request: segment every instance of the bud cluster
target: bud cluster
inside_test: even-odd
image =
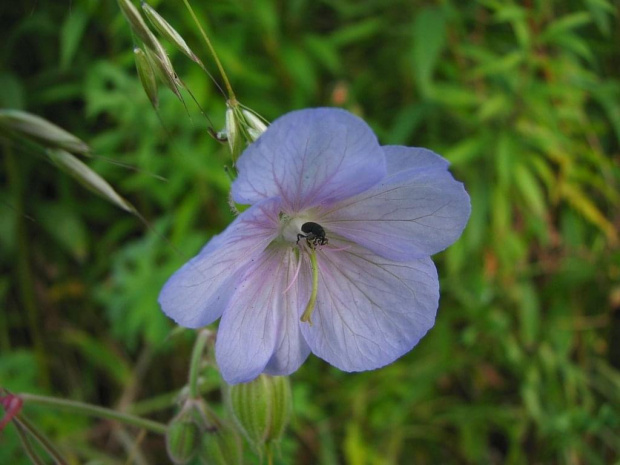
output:
[[[229,146],[234,164],[248,143],[254,142],[267,128],[267,124],[265,120],[252,110],[245,108],[236,101],[228,101],[226,113],[226,128],[224,132],[219,134],[219,139],[228,141]]]

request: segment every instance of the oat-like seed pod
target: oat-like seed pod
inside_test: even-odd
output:
[[[146,46],[153,50],[157,50],[157,45],[155,37],[146,24],[139,11],[130,0],[118,0],[119,6],[134,33],[144,42]]]
[[[200,60],[193,52],[182,37],[158,12],[145,2],[142,2],[142,8],[145,15],[159,34],[175,45],[178,49],[196,63],[202,64]]]
[[[87,144],[77,137],[65,130],[41,117],[25,112],[16,110],[0,109],[0,129],[12,136],[19,136],[36,141],[47,147],[58,148],[83,155],[88,155],[91,150]]]
[[[159,79],[163,83],[183,102],[183,99],[178,87],[179,87],[180,83],[176,74],[173,69],[171,71],[171,63],[170,68],[166,66],[165,61],[156,53],[147,48],[145,54],[152,68]]]
[[[138,75],[140,79],[143,88],[154,108],[158,109],[158,102],[157,83],[155,73],[151,64],[144,51],[140,47],[134,48],[134,53]]]

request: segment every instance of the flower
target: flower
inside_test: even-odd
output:
[[[412,349],[433,325],[438,305],[439,291],[437,272],[430,256],[452,244],[461,234],[470,215],[470,201],[464,187],[447,171],[448,162],[428,149],[379,145],[373,131],[359,118],[341,109],[318,108],[292,112],[279,118],[242,154],[237,163],[239,176],[232,185],[232,196],[236,203],[251,205],[222,233],[212,239],[201,252],[172,276],[161,291],[159,302],[164,312],[182,326],[196,328],[209,324],[221,317],[216,344],[216,359],[224,380],[230,384],[250,381],[260,374],[287,375],[297,370],[311,352],[343,371],[365,371],[389,364]]]

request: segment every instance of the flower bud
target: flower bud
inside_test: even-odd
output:
[[[264,121],[259,118],[256,114],[249,110],[243,109],[242,113],[248,126],[248,132],[252,140],[254,141],[268,128]]]
[[[279,441],[283,434],[290,417],[292,404],[290,385],[287,377],[274,377],[267,375],[262,375],[250,382],[231,386],[229,390],[229,403],[232,414],[237,424],[249,441],[260,450],[266,444]]]
[[[242,137],[239,128],[238,117],[234,109],[230,105],[226,111],[226,134],[233,161],[235,163],[242,150]]]
[[[203,432],[200,449],[197,456],[204,465],[238,465],[243,463],[243,451],[241,438],[234,429],[222,423],[215,430]]]
[[[193,409],[184,409],[171,421],[166,432],[166,444],[168,455],[175,465],[182,465],[187,463],[197,454],[200,444],[200,439],[201,433],[200,428],[195,419]]]
[[[270,377],[272,384],[272,403],[273,401],[271,424],[271,430],[268,436],[268,441],[279,441],[282,437],[289,422],[292,410],[292,396],[289,378],[284,376],[278,376],[274,377]]]

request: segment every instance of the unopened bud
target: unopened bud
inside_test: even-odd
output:
[[[239,465],[243,463],[243,445],[240,437],[234,429],[227,425],[220,423],[219,427],[212,431],[207,430],[202,436],[201,445],[198,455],[198,457],[204,465]]]
[[[280,440],[289,421],[292,407],[292,399],[289,381],[287,377],[274,377],[262,374],[252,382],[234,385],[229,388],[229,402],[233,417],[246,437],[257,449],[262,450],[264,446]]]
[[[266,131],[267,127],[264,121],[259,118],[256,114],[249,110],[243,109],[242,113],[248,126],[248,132],[252,140],[255,141],[262,133]]]
[[[284,376],[270,377],[272,385],[272,408],[271,429],[267,439],[270,441],[279,441],[283,436],[291,416],[292,408],[292,396],[289,378]]]
[[[6,110],[0,110],[0,129],[4,130],[13,136],[20,136],[40,143],[49,148],[57,148],[84,155],[88,155],[90,148],[87,144],[72,134],[50,122],[38,116],[25,112],[17,110]]]
[[[241,134],[239,130],[239,124],[235,109],[229,107],[226,111],[226,134],[233,161],[235,163],[242,150],[242,141]]]
[[[197,453],[200,446],[200,439],[201,433],[200,428],[194,417],[195,412],[190,409],[184,409],[171,421],[166,432],[166,444],[168,455],[175,465],[183,465],[189,462]]]

